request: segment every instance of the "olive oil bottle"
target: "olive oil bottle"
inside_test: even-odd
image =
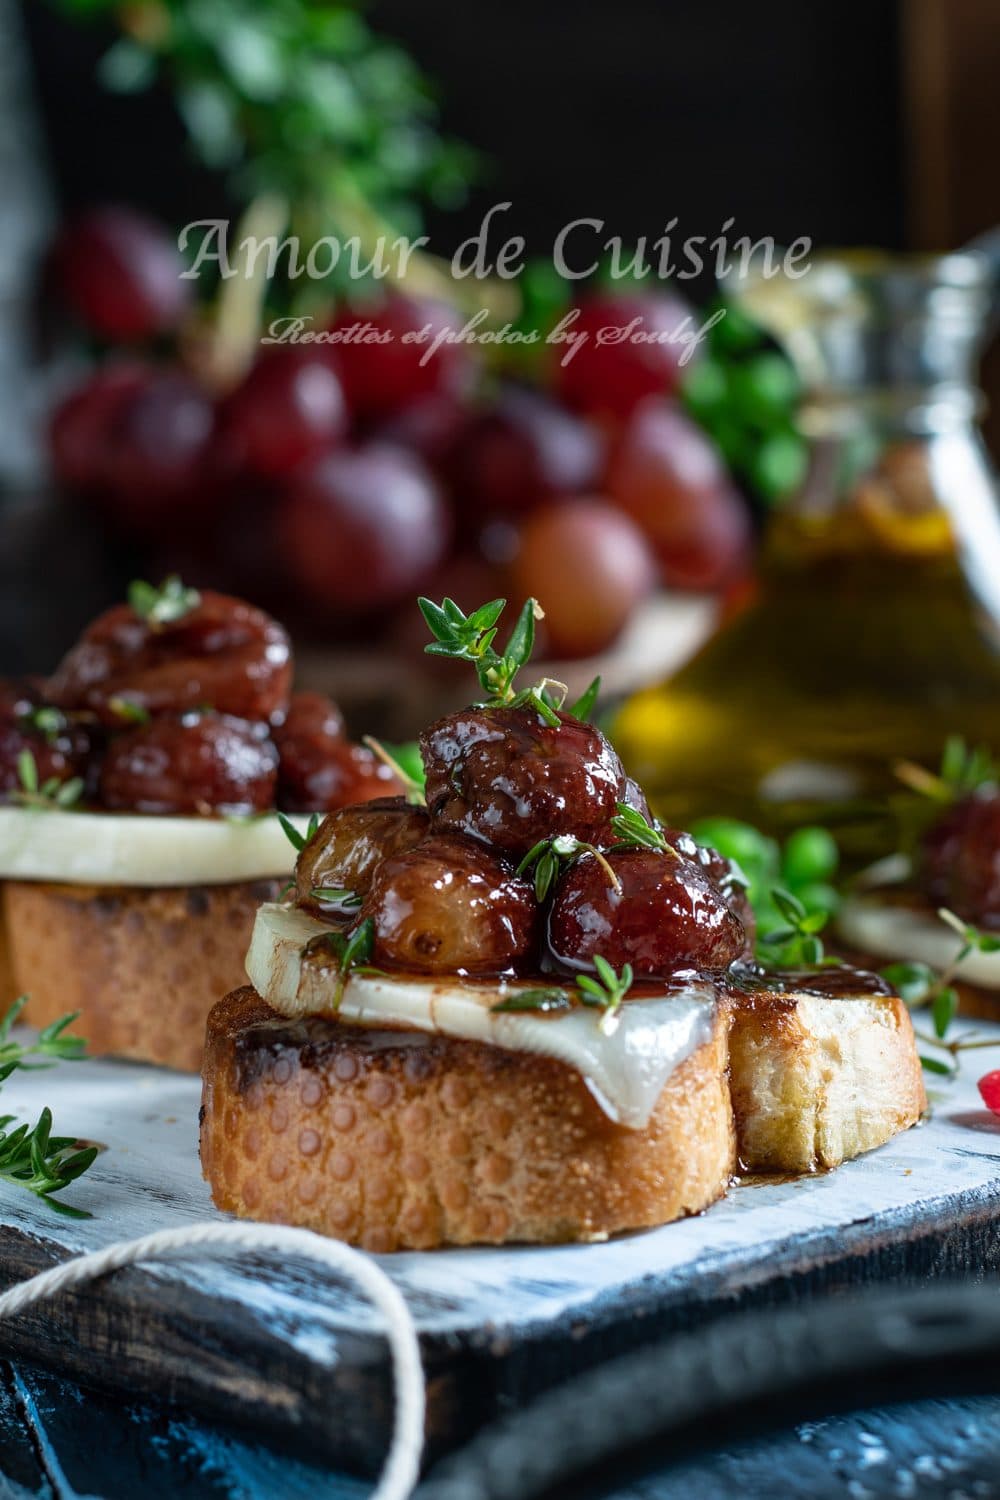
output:
[[[866,254],[824,257],[798,283],[753,281],[743,291],[747,310],[785,342],[807,391],[799,422],[811,445],[807,475],[796,498],[774,516],[764,543],[756,591],[750,601],[671,680],[633,696],[618,713],[611,731],[631,773],[646,786],[660,815],[676,824],[715,812],[742,817],[778,834],[807,819],[834,825],[850,860],[865,860],[891,847],[896,762],[904,758],[936,766],[950,733],[1000,751],[1000,514],[988,462],[975,424],[980,398],[969,377],[992,303],[992,268],[983,257],[965,254],[911,261]]]

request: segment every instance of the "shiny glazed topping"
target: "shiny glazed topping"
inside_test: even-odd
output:
[[[178,717],[163,717],[117,735],[109,746],[101,769],[100,796],[105,808],[155,814],[197,814],[215,811],[238,815],[264,811],[273,806],[279,754],[262,726],[229,716],[191,713]]]
[[[520,858],[539,840],[564,832],[589,841],[602,834],[623,797],[626,781],[622,765],[607,739],[594,727],[561,713],[558,727],[544,722],[532,707],[469,709],[439,721],[421,734],[420,741],[427,777],[426,800],[436,826],[466,833]]]
[[[430,973],[499,974],[532,965],[537,950],[540,914],[532,886],[499,855],[476,841],[452,833],[435,834],[410,850],[390,856],[378,866],[362,909],[362,918],[373,919],[373,962],[380,966]]]
[[[363,898],[367,894],[376,868],[383,860],[414,847],[429,833],[429,820],[425,809],[410,806],[403,797],[377,799],[361,805],[346,807],[328,815],[300,855],[296,869],[296,887],[298,903],[321,911],[326,904],[312,894],[321,890],[348,890]]]

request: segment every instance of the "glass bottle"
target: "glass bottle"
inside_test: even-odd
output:
[[[914,259],[855,253],[823,257],[800,281],[757,279],[744,287],[745,309],[785,343],[806,392],[799,419],[811,449],[806,478],[793,501],[774,515],[763,545],[758,583],[750,601],[668,682],[641,692],[624,704],[611,731],[628,767],[648,790],[659,813],[672,824],[719,812],[741,817],[778,834],[808,819],[836,825],[849,858],[871,858],[890,840],[894,766],[902,757],[935,766],[950,733],[1000,751],[1000,519],[993,479],[976,423],[982,401],[970,375],[992,310],[993,270],[976,252]]]

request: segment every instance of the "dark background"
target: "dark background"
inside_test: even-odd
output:
[[[900,68],[900,10],[893,0],[849,0],[820,5],[774,0],[763,8],[738,0],[618,0],[612,5],[566,0],[526,0],[460,5],[444,0],[380,0],[367,9],[373,26],[407,46],[440,87],[446,128],[486,153],[488,173],[459,214],[431,216],[432,243],[447,254],[498,198],[514,200],[509,227],[529,237],[529,254],[547,255],[557,228],[578,215],[599,217],[628,243],[644,232],[654,237],[675,214],[678,234],[714,234],[733,215],[736,233],[769,234],[786,243],[803,234],[821,243],[902,245],[906,215]],[[62,207],[115,199],[135,202],[176,223],[224,211],[219,185],[186,158],[183,133],[166,92],[136,97],[110,97],[94,85],[93,70],[110,37],[96,28],[71,25],[39,0],[26,0],[25,10],[51,163]]]

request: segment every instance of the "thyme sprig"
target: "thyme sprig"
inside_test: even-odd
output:
[[[615,1029],[620,1008],[634,981],[633,967],[626,962],[619,975],[602,955],[594,954],[593,961],[596,976],[584,975],[577,976],[575,994],[557,986],[537,988],[516,992],[491,1006],[491,1013],[528,1012],[552,1013],[570,1010],[575,1002],[589,1008],[599,1008],[602,1012],[600,1029],[608,1035]]]
[[[318,813],[313,813],[310,817],[305,834],[301,833],[284,813],[278,812],[277,817],[283,831],[297,853],[301,853],[318,829],[320,824],[320,817]]]
[[[973,1031],[949,1039],[948,1033],[959,1012],[960,1000],[954,983],[961,965],[973,952],[1000,953],[1000,936],[982,932],[946,908],[940,908],[937,916],[956,933],[959,942],[955,955],[946,967],[939,972],[926,963],[916,961],[896,962],[880,970],[881,975],[896,991],[909,1007],[930,1009],[933,1034],[914,1028],[918,1041],[948,1054],[948,1061],[921,1055],[922,1066],[928,1071],[953,1077],[959,1071],[959,1054],[965,1051],[1000,1045],[996,1040],[978,1038]]]
[[[618,803],[615,814],[611,821],[611,828],[616,836],[615,848],[643,848],[676,855],[676,851],[669,843],[660,829],[649,822],[641,811],[624,803]]]
[[[334,1009],[339,1008],[347,981],[353,971],[362,969],[368,965],[371,958],[374,939],[374,920],[368,916],[350,933],[332,931],[326,934],[326,940],[338,961],[338,971],[333,1000]]]
[[[166,577],[159,587],[142,580],[134,580],[129,587],[127,597],[131,608],[154,629],[177,622],[198,607],[201,601],[200,593],[196,589],[186,587],[177,574]]]
[[[895,764],[894,773],[909,789],[933,801],[947,805],[975,792],[983,787],[996,784],[1000,776],[1000,769],[989,750],[985,746],[969,747],[961,736],[951,735],[945,742],[939,771],[935,774],[917,763],[905,760]]]
[[[774,966],[791,967],[798,965],[814,966],[837,964],[840,960],[826,956],[823,942],[819,934],[824,930],[829,920],[829,911],[809,911],[797,896],[787,891],[776,888],[771,891],[771,900],[787,925],[770,930],[761,940],[759,945],[766,962]]]
[[[40,782],[37,764],[31,750],[25,747],[19,752],[16,763],[20,786],[12,794],[12,800],[21,806],[42,809],[66,811],[78,806],[84,790],[83,778],[74,777],[62,782],[55,776]]]
[[[559,725],[558,711],[563,708],[567,693],[566,685],[546,678],[526,689],[515,690],[515,678],[532,656],[535,640],[535,623],[545,616],[537,600],[530,597],[522,606],[510,636],[501,653],[495,649],[499,619],[508,602],[504,599],[494,599],[467,614],[448,596],[439,604],[422,596],[417,603],[434,640],[424,648],[427,654],[468,662],[474,666],[481,687],[487,695],[485,706],[532,706],[545,723],[555,728]],[[598,676],[567,711],[581,720],[592,712],[601,685]]]
[[[16,1116],[0,1116],[0,1179],[20,1186],[43,1200],[55,1211],[69,1217],[79,1218],[90,1217],[89,1213],[57,1200],[52,1196],[67,1187],[88,1169],[98,1154],[97,1146],[82,1146],[76,1138],[52,1136],[52,1113],[46,1106],[35,1124],[15,1124]],[[78,1013],[68,1014],[47,1026],[32,1040],[23,1043],[11,1038],[11,1029],[25,1007],[27,996],[16,999],[0,1019],[0,1084],[16,1070],[48,1067],[59,1061],[77,1060],[85,1055],[86,1042],[82,1038],[65,1034]]]
[[[312,887],[309,893],[312,899],[323,904],[338,906],[346,911],[360,908],[363,903],[362,896],[350,888],[320,887]]]
[[[621,883],[605,854],[591,843],[577,839],[574,835],[565,834],[548,837],[536,843],[523,858],[517,868],[517,873],[522,876],[533,869],[536,900],[543,902],[564,868],[583,854],[588,853],[595,857],[604,870],[609,882],[616,891],[621,892]]]

